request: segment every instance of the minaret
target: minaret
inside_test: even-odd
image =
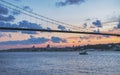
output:
[[[47,49],[51,47],[50,46],[49,43],[46,47]]]
[[[33,48],[35,48],[34,44],[32,47]]]

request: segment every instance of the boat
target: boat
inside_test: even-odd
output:
[[[88,54],[87,51],[83,50],[85,51],[81,51],[80,50],[79,55],[87,55]]]

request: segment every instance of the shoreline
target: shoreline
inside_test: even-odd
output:
[[[0,53],[5,52],[79,52],[84,50],[80,50],[68,49],[70,50],[66,49],[41,49],[43,50],[39,49],[33,49],[35,50],[31,49],[13,49],[9,50],[1,50]],[[109,50],[105,50],[104,48],[104,50],[98,49],[83,49],[88,52],[101,51],[99,52],[108,51],[106,52],[111,51],[119,52],[120,50],[120,49],[112,50],[114,49]]]
[[[84,51],[82,50],[89,51],[120,51],[120,43],[116,43],[118,44],[104,44],[90,45],[81,46],[71,47],[57,48],[59,47],[53,47],[39,48],[35,48],[34,46],[30,48],[18,48],[12,49],[0,50],[0,52],[68,52],[73,51],[71,52],[76,51]]]

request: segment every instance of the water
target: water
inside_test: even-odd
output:
[[[13,52],[9,53],[9,52],[4,53],[0,53],[0,75],[120,75],[120,52],[108,51],[110,52],[105,51],[101,52],[97,51],[92,51],[94,52],[87,52],[90,54],[86,55],[79,55],[79,53],[77,52],[27,52]]]

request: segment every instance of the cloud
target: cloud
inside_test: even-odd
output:
[[[1,5],[0,6],[0,21],[8,21],[6,22],[10,21],[14,21],[15,19],[16,18],[12,15],[7,14],[9,13],[9,10]]]
[[[16,23],[18,24],[13,24],[9,22],[16,20],[15,19],[15,17],[13,16],[21,14],[20,13],[20,11],[14,10],[11,11],[13,12],[9,14],[13,14],[11,15],[8,14],[9,10],[8,9],[3,7],[0,5],[0,27],[4,27],[15,28],[29,28],[40,29],[44,29],[40,24],[32,23],[26,20],[24,20],[20,22]],[[35,31],[24,31],[12,30],[14,31],[10,30],[0,30],[0,32],[20,32],[24,34],[37,34],[37,32]],[[24,6],[24,8],[23,6],[24,10],[31,11],[33,10],[28,6]],[[51,30],[51,28],[47,27],[47,30]]]
[[[30,36],[30,38],[26,40],[20,40],[12,41],[0,42],[0,45],[11,45],[9,46],[18,45],[25,45],[38,44],[43,44],[49,41],[50,39],[42,37],[40,38],[36,38],[32,36]],[[60,37],[53,37],[55,36],[51,37],[51,41],[54,43],[60,43],[61,42],[66,43],[66,40],[64,39],[58,38]],[[5,34],[1,35],[0,36],[4,36]],[[10,36],[12,35],[7,35]]]
[[[19,23],[19,27],[22,28],[34,28],[39,29],[43,29],[39,24],[28,22],[30,21],[24,20],[20,22]]]
[[[66,30],[65,26],[59,25],[58,28],[59,29],[63,31],[67,31]]]
[[[90,20],[92,19],[89,18],[85,19],[85,21],[92,21]]]
[[[19,15],[21,12],[17,10],[13,10],[12,13],[14,15]]]
[[[66,43],[67,42],[66,39],[62,39],[59,37],[53,37],[55,36],[51,37],[51,41],[54,43],[60,43],[61,42]]]
[[[37,32],[33,31],[21,31],[21,33],[26,34],[37,34]]]
[[[24,6],[23,9],[27,11],[31,11],[30,12],[34,10],[28,6]]]
[[[0,32],[0,38],[6,36],[5,34],[1,34]]]
[[[53,30],[49,27],[47,27],[47,30]]]
[[[78,5],[85,2],[85,0],[65,0],[64,2],[62,1],[56,3],[56,6],[64,6],[69,5],[73,5],[77,4]]]
[[[25,20],[21,21],[23,22],[19,22],[19,26],[18,24],[19,28],[29,28],[40,29],[44,29],[38,24],[29,22]],[[21,31],[22,33],[27,34],[37,34],[37,32],[33,31]]]
[[[5,27],[12,28],[10,27],[14,28],[17,28],[18,26],[19,25],[9,23],[1,22],[0,23],[0,27]],[[16,30],[12,30],[14,31],[10,30],[0,30],[0,32],[19,32]]]
[[[26,20],[24,20],[22,21],[17,24],[6,23],[4,22],[0,22],[0,27],[4,27],[15,28],[29,28],[34,29],[32,28],[37,29],[44,29],[40,24],[32,23]],[[35,31],[24,31],[12,30],[14,31],[10,30],[0,30],[0,32],[20,32],[24,34],[37,34],[37,32]],[[47,30],[51,30],[51,28],[47,27]]]
[[[115,22],[119,20],[120,19],[120,15],[115,15],[115,13],[113,13],[114,15],[107,17],[108,22]]]
[[[102,24],[100,20],[97,20],[94,22],[91,23],[97,27],[102,27]]]
[[[100,33],[100,32],[99,28],[98,30],[94,30],[93,32],[96,33]]]
[[[9,10],[1,5],[0,6],[0,14],[2,14],[7,15],[9,11],[7,11]]]
[[[7,8],[3,7],[0,5],[0,27],[4,27],[15,28],[30,28],[39,29],[43,29],[41,25],[34,23],[32,23],[26,20],[24,20],[20,22],[17,23],[19,24],[12,24],[8,22],[10,22],[15,20],[14,14],[15,15],[19,15],[20,13],[20,11],[15,10],[11,11],[13,12],[9,14],[13,14],[11,15],[8,14],[9,10]],[[12,30],[14,31],[10,30],[0,30],[0,32],[20,32],[24,34],[37,34],[37,32],[35,31],[24,31]],[[32,9],[28,6],[24,6],[24,8],[23,6],[24,10],[26,10],[31,11]],[[48,27],[47,29],[51,30],[49,29],[52,29]]]
[[[10,34],[6,34],[0,33],[0,38],[3,37],[7,37],[11,38],[13,36]]]
[[[119,20],[119,24],[118,22],[117,28],[120,29],[120,18]]]
[[[96,33],[100,33],[101,32],[99,28],[98,30],[94,30],[93,32]],[[111,36],[107,35],[103,35],[103,37],[109,38]],[[99,36],[98,35],[97,39],[102,39],[100,38],[99,37]]]
[[[0,22],[0,27],[10,27],[15,28],[19,26],[16,24],[7,23],[3,22]]]
[[[7,17],[0,15],[0,21],[14,21],[15,19],[15,17],[11,15],[7,16]]]
[[[39,29],[43,29],[43,27],[41,25],[34,23],[29,22],[29,21],[24,20],[18,23],[19,24],[14,24],[2,22],[0,22],[0,27],[4,27],[15,28],[30,28]],[[37,34],[37,32],[35,31],[21,31],[22,32],[20,33],[27,34]],[[11,30],[12,31],[8,30],[1,30],[1,32],[20,32],[20,31],[14,30],[13,31]]]
[[[0,42],[0,45],[24,45],[37,44],[43,44],[49,41],[49,39],[43,37],[39,38],[36,38],[32,37],[26,40],[16,41],[12,41]]]
[[[83,26],[85,29],[87,27],[87,23],[84,23]]]

